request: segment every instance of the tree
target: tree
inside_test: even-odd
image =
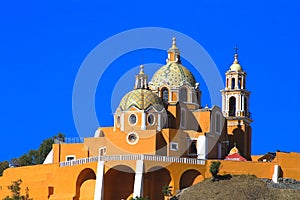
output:
[[[163,186],[162,188],[162,192],[165,197],[169,197],[172,196],[172,192],[171,194],[172,190],[172,186]]]
[[[0,176],[4,175],[3,174],[3,171],[8,168],[9,168],[9,162],[7,161],[2,161],[4,162],[0,162]]]
[[[134,198],[129,199],[131,200],[148,200],[148,198],[146,197],[136,197]]]
[[[42,143],[40,145],[38,150],[31,150],[27,153],[18,158],[14,158],[10,160],[10,163],[6,162],[8,161],[0,162],[0,176],[1,176],[4,170],[9,167],[9,164],[14,167],[25,166],[40,164],[42,164],[51,150],[52,150],[52,145],[54,144],[54,140],[59,140],[57,141],[64,142],[65,140],[65,135],[61,133],[58,133],[57,135],[42,141]]]
[[[12,183],[9,187],[8,185],[8,188],[11,192],[12,193],[12,197],[11,198],[8,196],[3,199],[6,200],[20,200],[23,198],[20,195],[20,191],[21,187],[20,186],[22,182],[22,180],[20,179],[16,181],[12,181]]]
[[[10,160],[10,166],[15,167],[19,167],[20,166],[19,161],[17,158],[14,158]]]
[[[39,163],[37,164],[42,164],[45,159],[51,150],[52,148],[53,142],[54,144],[54,139],[52,138],[48,138],[50,139],[43,140],[43,141],[40,146],[38,150],[39,156]]]
[[[212,181],[218,181],[218,176],[219,170],[221,163],[220,161],[214,161],[212,162],[211,163],[210,168],[210,172],[212,175]]]
[[[12,181],[12,183],[8,188],[11,192],[12,193],[12,197],[7,196],[2,200],[33,200],[29,198],[29,189],[27,186],[25,190],[26,194],[25,196],[21,196],[20,193],[21,188],[20,186],[22,182],[22,180],[20,179],[16,181]]]
[[[23,154],[18,160],[19,165],[21,166],[25,166],[32,165],[32,160],[28,154]]]

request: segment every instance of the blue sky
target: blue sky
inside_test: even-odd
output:
[[[235,44],[239,45],[239,60],[247,74],[247,87],[251,91],[250,108],[253,118],[252,154],[259,154],[279,150],[300,152],[299,104],[300,100],[300,22],[299,18],[300,2],[295,0],[287,2],[279,1],[266,2],[260,1],[243,2],[237,1],[155,1],[66,1],[43,1],[6,1],[0,5],[0,84],[1,96],[0,127],[1,133],[0,160],[7,160],[21,155],[31,149],[37,149],[42,140],[62,132],[68,137],[78,137],[72,114],[72,94],[75,79],[82,62],[97,45],[114,35],[127,30],[143,27],[160,27],[176,30],[191,37],[204,47],[216,64],[223,77],[232,62]],[[102,126],[112,124],[112,114],[109,95],[103,96],[99,91],[111,94],[113,87],[122,74],[142,63],[165,63],[166,52],[162,51],[145,49],[128,53],[115,60],[107,69],[98,84],[95,102],[97,114]],[[205,84],[201,80],[201,76],[196,76],[203,90],[203,105],[210,102]],[[128,91],[132,88],[121,88]]]

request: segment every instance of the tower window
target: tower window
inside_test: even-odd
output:
[[[162,91],[162,98],[163,102],[167,103],[169,100],[169,92],[167,88],[163,88]]]
[[[234,89],[235,87],[235,78],[232,78],[231,85],[231,89]]]
[[[232,96],[231,98],[230,96],[229,103],[229,116],[235,116],[236,110],[236,98]]]
[[[187,102],[187,89],[184,87],[180,89],[179,97],[179,101],[182,102]]]
[[[248,108],[248,100],[245,96],[244,99],[244,110],[247,116]]]
[[[238,81],[238,87],[240,90],[241,86],[241,78],[239,78]]]
[[[190,143],[188,154],[192,156],[197,155],[197,140],[191,140]]]

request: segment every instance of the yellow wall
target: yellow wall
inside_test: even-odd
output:
[[[54,144],[53,147],[54,156],[53,157],[53,162],[55,163],[59,162],[66,161],[66,156],[71,155],[75,155],[76,157],[77,158],[75,159],[88,157],[88,148],[82,143],[77,143],[73,144]]]
[[[11,193],[6,187],[11,185],[11,181],[22,179],[21,189],[21,194],[25,195],[25,188],[29,187],[29,195],[35,200],[42,199],[40,200],[48,199],[55,200],[69,200],[78,199],[80,193],[80,199],[93,199],[95,183],[95,177],[97,166],[97,162],[86,164],[67,167],[59,167],[59,163],[53,164],[39,165],[14,168],[10,168],[5,170],[3,175],[0,179],[0,200]],[[159,196],[159,192],[151,193],[153,189],[157,190],[160,179],[169,183],[162,182],[161,184],[168,184],[173,187],[173,194],[183,185],[193,184],[211,176],[209,172],[210,164],[213,160],[207,160],[205,165],[197,165],[148,161],[144,161],[145,181],[145,190],[154,197]],[[300,169],[297,167],[300,166],[300,153],[287,153],[277,152],[277,156],[273,162],[257,162],[249,161],[243,162],[235,161],[221,160],[221,167],[220,174],[253,174],[260,178],[272,178],[274,166],[277,164],[281,166],[283,173],[283,177],[295,178],[300,181]],[[128,169],[134,172],[136,163],[135,161],[109,161],[105,163],[105,173],[112,172],[111,168],[118,166],[123,166],[123,169]],[[110,177],[118,177],[118,175],[125,177],[132,177],[132,175],[120,174],[116,171]],[[49,193],[51,187],[53,187],[53,194]],[[115,187],[113,189],[115,192],[119,189]],[[120,181],[120,185],[125,184]],[[157,180],[154,182],[149,180]],[[106,192],[110,192],[108,189]]]

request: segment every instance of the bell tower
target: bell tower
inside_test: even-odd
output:
[[[246,72],[244,71],[239,63],[238,58],[237,48],[235,48],[234,60],[228,71],[225,73],[226,77],[226,82],[225,89],[221,90],[222,96],[222,111],[227,120],[227,128],[229,143],[229,149],[233,148],[235,144],[240,150],[241,155],[251,161],[251,139],[252,129],[250,125],[252,121],[250,112],[249,111],[249,101],[250,93],[246,87]]]

